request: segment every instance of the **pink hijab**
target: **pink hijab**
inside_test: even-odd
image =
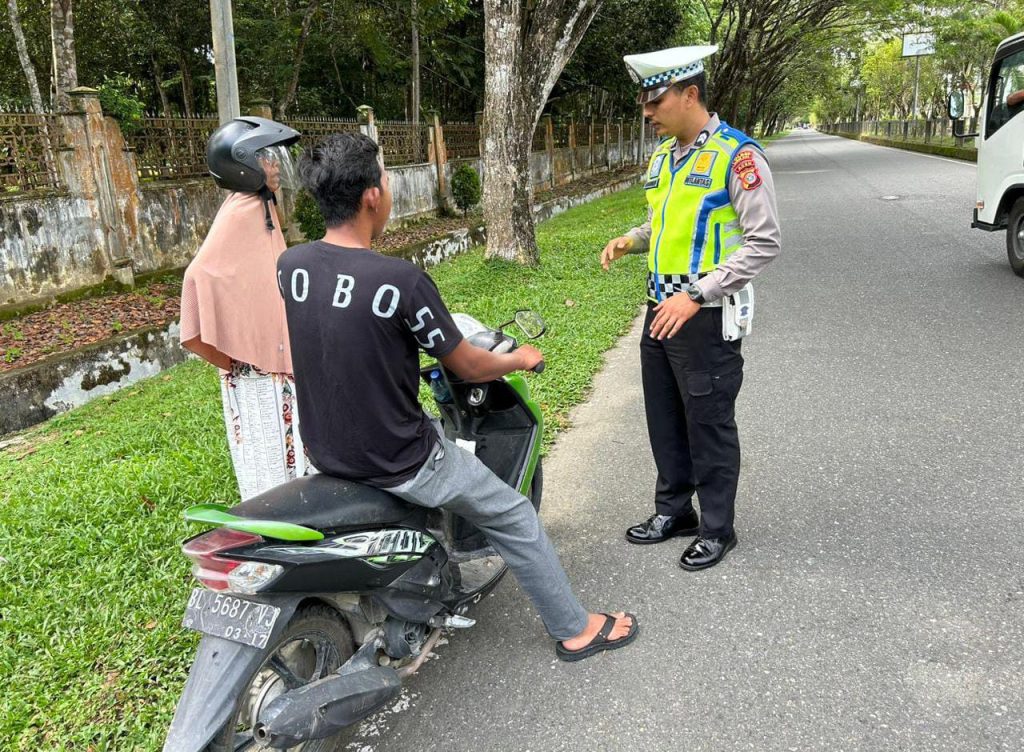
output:
[[[293,373],[284,306],[277,283],[276,262],[286,246],[275,207],[271,207],[274,225],[273,231],[267,229],[263,201],[257,194],[236,192],[230,194],[220,208],[205,240],[185,273],[182,291],[180,328],[182,343],[195,339],[236,361],[250,364],[268,373]]]

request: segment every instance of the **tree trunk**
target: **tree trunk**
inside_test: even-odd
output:
[[[484,166],[483,197],[485,222],[488,234],[487,258],[501,258],[532,266],[539,262],[532,211],[533,190],[529,159],[532,146],[532,136],[539,116],[530,92],[510,85],[506,91],[489,82],[485,93],[484,126]]]
[[[193,93],[193,84],[191,70],[185,55],[179,51],[178,56],[181,73],[181,83],[184,115],[188,118],[193,117],[195,111]]]
[[[51,0],[51,30],[54,103],[57,109],[64,111],[71,109],[69,92],[78,86],[74,33],[73,8],[73,0]]]
[[[151,58],[151,66],[155,84],[161,103],[161,110],[164,117],[171,117],[172,113],[169,99],[166,91],[163,85],[163,68],[155,56]]]
[[[8,14],[14,36],[20,63],[27,80],[33,109],[38,114],[43,114],[44,109],[35,68],[29,56],[19,14],[17,0],[8,0]]]
[[[411,94],[411,121],[417,124],[420,120],[420,56],[417,0],[411,0],[411,56],[412,66],[410,86]]]
[[[295,56],[292,79],[285,95],[278,106],[277,115],[279,119],[284,119],[287,111],[294,103],[297,93],[301,66],[313,16],[319,7],[321,0],[311,0],[308,5],[304,16]]]
[[[484,133],[484,173],[483,190],[484,217],[488,235],[486,257],[503,259],[531,265],[539,262],[532,213],[532,182],[530,166],[533,133],[551,90],[600,6],[600,0],[484,0],[485,90],[483,123]]]

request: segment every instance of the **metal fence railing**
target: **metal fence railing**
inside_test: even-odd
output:
[[[55,190],[64,188],[57,168],[56,155],[62,140],[62,133],[58,115],[17,112],[0,112],[0,193],[7,194],[50,189]]]
[[[480,129],[476,123],[468,122],[452,122],[443,124],[444,142],[448,160],[476,158],[480,156]]]
[[[868,136],[896,141],[974,148],[973,139],[962,139],[954,136],[952,120],[944,118],[928,120],[873,120],[845,121],[825,125],[822,129],[826,132],[857,136]],[[978,124],[976,117],[960,122],[960,132],[975,132]]]
[[[429,161],[430,132],[428,124],[394,121],[377,121],[376,126],[378,139],[384,158],[385,164],[390,167],[425,163]]]
[[[586,122],[577,122],[574,124],[575,130],[575,144],[577,148],[589,148],[590,142],[590,123]]]
[[[206,161],[206,146],[209,138],[219,125],[219,118],[212,116],[194,117],[145,117],[137,128],[125,135],[126,143],[134,150],[138,174],[141,180],[174,179],[206,176],[208,172]]]
[[[282,122],[302,134],[302,143],[311,145],[330,135],[346,132],[359,132],[361,128],[357,119],[304,116],[299,116],[287,119]]]
[[[65,144],[65,124],[60,115],[0,111],[0,194],[24,193],[41,190],[60,190],[65,189],[58,166],[57,156]],[[170,117],[147,115],[134,127],[123,131],[126,145],[133,151],[139,179],[145,181],[185,179],[207,176],[206,151],[207,140],[220,124],[216,116]],[[581,155],[593,142],[595,159],[607,157],[606,145],[634,141],[640,134],[636,121],[578,121],[560,119],[552,121],[553,147],[566,148],[573,139]],[[431,160],[431,127],[426,122],[376,121],[375,127],[385,162],[389,167],[425,164]],[[448,159],[475,159],[481,157],[480,124],[473,122],[450,122],[443,125],[443,141]],[[355,119],[307,116],[297,116],[283,121],[303,134],[302,144],[310,145],[333,133],[360,131],[362,125]],[[532,151],[541,153],[547,149],[547,121],[546,117],[539,121],[532,137]],[[925,130],[923,138],[946,137],[943,131]],[[888,123],[878,126],[888,137],[894,126]],[[657,139],[649,128],[645,136],[649,144]],[[909,133],[916,134],[919,130],[910,126]],[[849,124],[836,124],[835,128],[846,128]]]
[[[569,146],[570,140],[569,134],[570,130],[570,122],[567,120],[563,121],[555,121],[553,124],[554,148],[564,148]]]
[[[539,121],[535,129],[532,140],[531,150],[534,152],[541,152],[546,151],[546,120],[542,118]]]

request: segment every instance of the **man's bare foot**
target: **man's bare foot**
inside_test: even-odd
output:
[[[567,650],[578,650],[588,645],[597,635],[606,620],[606,614],[588,614],[588,622],[586,628],[578,635],[561,643]],[[616,619],[615,625],[607,639],[611,642],[621,639],[629,634],[633,626],[632,619],[623,612],[613,612],[609,614]]]

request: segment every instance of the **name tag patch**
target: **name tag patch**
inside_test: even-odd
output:
[[[644,186],[645,190],[658,187],[661,170],[667,155],[665,154],[659,154],[652,163],[649,171],[647,181]]]
[[[712,184],[712,178],[710,177],[693,174],[689,174],[684,181],[686,185],[699,187],[709,189]]]

